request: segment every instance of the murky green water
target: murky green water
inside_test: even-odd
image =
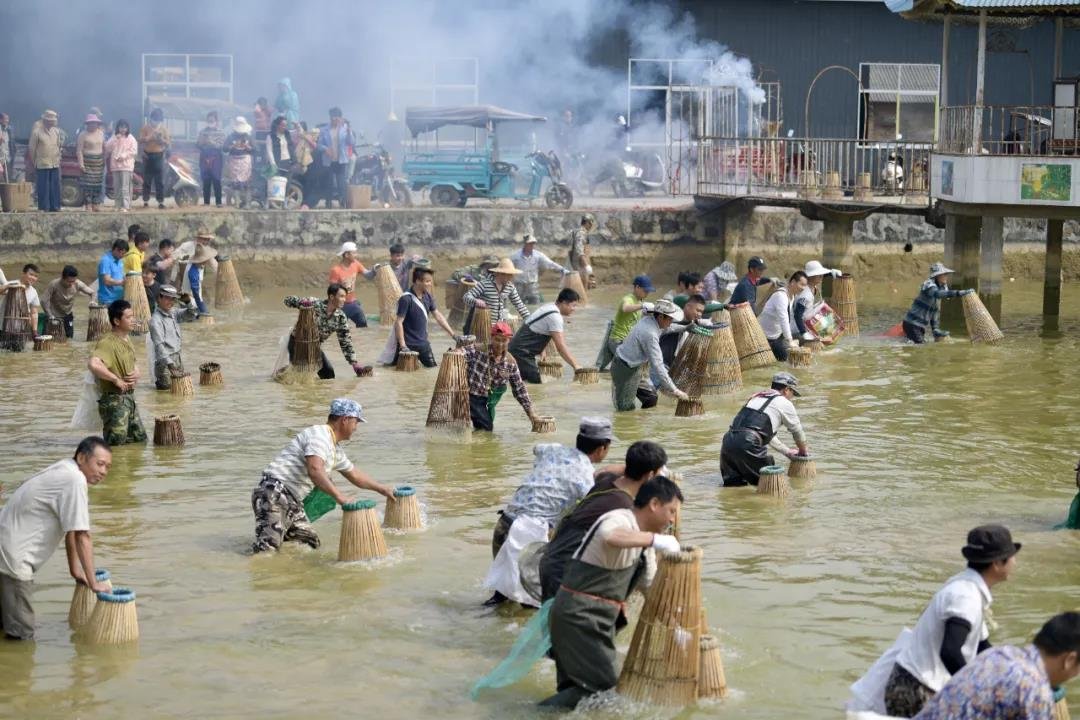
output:
[[[424,438],[424,420],[434,372],[340,379],[303,390],[267,382],[278,339],[295,316],[265,294],[237,322],[185,327],[188,367],[210,360],[222,363],[226,384],[182,404],[143,385],[137,396],[144,421],[178,410],[189,442],[183,449],[120,448],[110,478],[90,492],[97,561],[121,584],[136,588],[142,637],[136,650],[106,651],[73,645],[65,619],[71,588],[61,550],[36,578],[37,644],[0,643],[0,716],[25,718],[188,717],[538,717],[532,706],[554,687],[553,668],[544,665],[527,681],[471,702],[466,691],[507,651],[524,616],[496,615],[480,607],[495,512],[529,467],[534,434],[509,395],[500,406],[495,435],[458,446]],[[710,399],[705,418],[677,419],[667,398],[656,411],[616,416],[614,457],[636,438],[657,438],[687,477],[683,538],[705,547],[704,595],[710,623],[720,629],[731,697],[719,705],[686,710],[680,717],[835,718],[851,681],[914,619],[940,583],[960,566],[959,547],[968,528],[986,521],[1006,522],[1025,545],[1015,577],[996,591],[997,642],[1022,640],[1054,612],[1074,606],[1080,534],[1050,531],[1069,507],[1080,420],[1077,359],[1080,308],[1066,287],[1062,340],[1039,338],[1039,285],[1014,283],[1006,286],[1005,344],[976,348],[963,341],[917,349],[870,338],[899,320],[915,289],[861,288],[862,340],[846,341],[799,375],[807,390],[799,405],[821,476],[781,508],[740,490],[719,490],[718,441],[746,393],[767,381],[769,371],[755,371],[737,397]],[[261,470],[295,431],[324,417],[328,401],[339,394],[360,398],[370,420],[347,446],[351,459],[385,483],[416,485],[431,521],[426,533],[388,537],[393,559],[376,569],[335,563],[339,513],[318,522],[325,546],[316,553],[293,547],[276,556],[249,556],[253,527],[249,496]],[[0,356],[0,478],[6,493],[32,473],[69,453],[80,435],[67,428],[88,347],[81,342],[49,353]],[[558,440],[571,442],[579,415],[610,412],[607,377],[597,386],[545,385],[535,391],[539,411],[559,418]],[[591,364],[600,330],[618,293],[612,288],[574,318],[568,340],[581,361]],[[355,333],[363,359],[373,359],[386,334],[371,329]],[[348,369],[335,346],[329,353],[339,372]],[[79,336],[85,329],[85,305],[78,312]],[[370,286],[364,304],[376,308]]]

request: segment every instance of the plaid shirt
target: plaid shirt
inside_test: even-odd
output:
[[[907,323],[926,329],[930,329],[936,332],[939,326],[940,310],[940,300],[944,298],[954,298],[960,296],[960,291],[949,289],[947,285],[939,286],[934,279],[930,278],[924,282],[921,287],[919,296],[915,299],[905,318]]]
[[[1002,646],[985,651],[956,673],[916,716],[916,720],[1050,720],[1053,716],[1053,692],[1039,651],[1033,644],[1024,647]]]
[[[331,334],[336,333],[341,350],[347,362],[351,364],[356,363],[356,356],[349,332],[348,319],[340,308],[328,316],[326,311],[327,305],[327,300],[314,300],[315,316],[316,322],[319,332],[320,342],[324,342]],[[288,296],[284,298],[284,305],[291,308],[299,308],[302,300],[310,300],[310,298],[301,298],[297,296]]]
[[[532,412],[532,402],[515,360],[509,353],[505,354],[502,360],[496,360],[489,352],[480,350],[473,346],[463,348],[467,363],[467,374],[470,394],[487,397],[493,389],[502,388],[509,383],[514,396],[527,414]]]
[[[509,316],[508,304],[512,304],[517,310],[520,317],[524,320],[530,315],[529,310],[522,300],[513,282],[507,282],[500,291],[497,287],[494,277],[488,274],[464,295],[463,299],[466,306],[472,307],[477,299],[482,299],[491,313],[491,319],[493,323],[507,320]]]

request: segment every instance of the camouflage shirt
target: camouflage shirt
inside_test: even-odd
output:
[[[348,327],[348,320],[343,311],[339,308],[329,315],[327,313],[327,301],[295,296],[288,296],[284,298],[284,305],[291,308],[300,308],[302,300],[313,300],[316,322],[319,332],[320,342],[324,342],[330,335],[336,333],[338,338],[338,342],[346,361],[352,364],[356,362],[356,358]]]

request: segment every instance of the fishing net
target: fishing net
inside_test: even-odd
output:
[[[548,599],[539,609],[522,629],[508,655],[489,673],[476,682],[471,691],[471,697],[475,700],[483,689],[504,687],[516,683],[527,675],[535,663],[544,657],[551,647],[549,620],[550,608],[555,599]]]
[[[1080,529],[1080,492],[1078,492],[1071,504],[1067,518],[1064,522],[1054,526],[1054,529]]]
[[[303,499],[303,506],[309,521],[314,522],[337,507],[337,503],[332,496],[319,488],[315,488]]]

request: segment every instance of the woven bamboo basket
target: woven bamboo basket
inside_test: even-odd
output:
[[[560,284],[560,289],[566,288],[574,290],[580,296],[579,305],[584,307],[588,301],[588,294],[586,288],[587,279],[583,277],[582,273],[573,271],[563,275]]]
[[[443,355],[429,407],[426,424],[430,428],[444,429],[460,433],[469,433],[471,429],[471,420],[467,372],[467,365],[463,352],[448,351]]]
[[[199,365],[200,375],[200,385],[204,386],[223,385],[223,378],[220,364],[215,362],[209,362]]]
[[[339,545],[338,561],[348,562],[381,558],[389,554],[375,510],[376,501],[364,499],[342,505],[343,515]]]
[[[823,342],[819,339],[813,339],[809,340],[803,338],[800,342],[800,347],[810,350],[813,353],[817,353],[823,350]]]
[[[376,285],[378,295],[380,312],[380,324],[384,326],[392,326],[396,318],[398,300],[403,293],[393,269],[389,265],[383,264],[376,271],[374,280]]]
[[[509,326],[514,334],[521,328],[522,322],[521,317],[516,315],[508,315],[506,321]]]
[[[687,331],[686,338],[675,357],[670,368],[670,377],[677,387],[687,393],[692,399],[701,397],[704,393],[704,387],[709,361],[709,353],[713,340],[713,333],[700,327]]]
[[[383,527],[405,530],[422,529],[422,521],[419,503],[414,487],[408,486],[400,486],[395,489],[393,500],[387,499],[383,523]]]
[[[154,424],[153,443],[157,446],[183,446],[185,443],[185,438],[182,427],[181,421],[179,416],[175,414],[170,414],[160,417],[155,417]]]
[[[599,384],[599,369],[595,367],[589,367],[587,368],[578,368],[575,372],[573,382],[583,385],[594,384]]]
[[[812,360],[813,351],[809,348],[803,347],[790,347],[788,350],[788,361],[791,368],[803,368],[810,367]]]
[[[766,495],[779,498],[785,498],[790,495],[791,489],[788,478],[783,467],[776,465],[762,467],[759,472],[759,480],[756,491],[760,495]]]
[[[216,275],[215,294],[215,308],[219,310],[227,310],[242,307],[245,301],[243,294],[236,272],[234,262],[228,255],[218,257],[218,267]]]
[[[720,650],[720,644],[716,637],[708,634],[703,634],[700,639],[699,670],[697,697],[701,699],[723,699],[727,694],[727,687]]]
[[[142,273],[133,271],[126,274],[124,280],[124,298],[131,306],[134,319],[132,329],[132,334],[143,334],[149,331],[149,325],[151,313],[145,286],[142,280]]]
[[[189,373],[173,374],[170,379],[170,392],[173,396],[180,397],[190,397],[194,395],[193,384]]]
[[[69,609],[68,620],[70,627],[75,630],[82,628],[90,619],[97,602],[97,594],[86,585],[77,582],[75,588]],[[98,568],[95,572],[95,582],[106,584],[111,591],[112,588],[109,571]]]
[[[107,306],[93,303],[90,303],[88,309],[88,317],[87,342],[93,342],[99,339],[110,330],[110,324],[108,318],[108,311]]]
[[[473,307],[470,329],[470,333],[475,339],[475,344],[480,348],[486,350],[490,342],[492,320],[490,308],[486,308]]]
[[[702,396],[711,396],[732,393],[742,387],[742,372],[736,346],[730,323],[714,328],[708,351],[708,358],[702,388]]]
[[[854,278],[851,274],[845,273],[839,277],[832,280],[832,294],[829,303],[844,325],[844,334],[856,337],[860,334],[856,302],[856,291]]]
[[[63,320],[59,318],[48,318],[46,324],[46,330],[45,334],[51,336],[55,344],[66,344],[68,339],[66,333],[65,325]]]
[[[683,707],[696,700],[700,661],[701,561],[703,553],[700,548],[685,545],[681,552],[659,554],[657,575],[647,596],[616,687],[620,693],[636,701],[671,707]]]
[[[199,324],[206,325],[214,325],[216,321],[214,316],[209,314],[201,314],[198,318]]]
[[[0,330],[0,347],[17,352],[21,352],[27,343],[32,341],[35,333],[35,326],[30,317],[30,312],[26,297],[25,288],[17,282],[9,282],[7,291],[4,296],[3,313],[3,324]]]
[[[788,478],[807,479],[813,479],[817,477],[816,462],[812,456],[798,456],[789,460],[789,465],[787,471]]]
[[[741,303],[730,308],[732,320],[732,333],[738,353],[740,367],[743,372],[752,369],[772,365],[775,361],[775,357],[762,329],[749,303]]]
[[[996,344],[1003,339],[1004,335],[979,297],[977,293],[969,293],[961,298],[968,335],[972,343],[979,343]]]
[[[418,352],[405,350],[398,352],[395,370],[403,372],[413,372],[419,370],[420,366]]]
[[[675,412],[675,417],[689,417],[703,415],[704,411],[703,405],[700,399],[696,398],[691,398],[686,400],[678,400],[676,405]]]
[[[52,350],[54,345],[53,336],[49,335],[42,335],[33,337],[33,351],[47,352]]]
[[[1053,715],[1052,713],[1053,720],[1071,720],[1071,718],[1066,698],[1063,698],[1056,702],[1053,708]]]
[[[726,309],[721,309],[711,313],[711,320],[717,324],[725,324],[730,325],[731,321],[731,317],[730,312]]]
[[[294,346],[290,363],[295,370],[301,373],[315,373],[321,366],[321,353],[319,332],[315,318],[315,307],[300,307],[296,324],[292,332]]]
[[[466,280],[456,281],[448,281],[445,286],[445,305],[449,310],[447,321],[452,327],[459,327],[464,322],[466,310],[463,298],[466,292],[477,284]]]
[[[549,341],[542,352],[538,361],[538,367],[541,378],[561,379],[563,374],[563,364],[560,357],[554,347],[553,342]]]
[[[121,644],[134,641],[139,638],[139,631],[134,591],[124,588],[115,588],[109,592],[98,593],[97,600],[90,618],[85,626],[84,635],[89,642],[96,644]]]
[[[532,432],[544,434],[545,433],[552,433],[556,431],[556,422],[554,416],[539,416],[534,420],[532,422]]]

